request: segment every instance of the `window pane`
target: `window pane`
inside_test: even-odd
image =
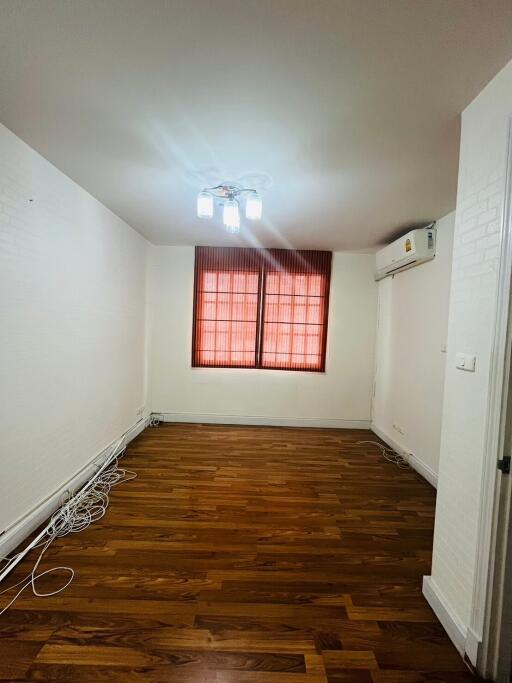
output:
[[[259,285],[259,272],[236,270],[215,271],[208,269],[198,273],[196,280],[196,309],[193,365],[200,366],[217,366],[230,367],[245,366],[254,367],[256,363],[256,351]]]
[[[202,277],[203,285],[203,290],[213,292],[217,291],[217,273],[215,272],[208,271],[203,273],[203,279]]]
[[[261,366],[269,368],[319,370],[323,369],[324,363],[323,353],[327,319],[326,295],[328,282],[322,274],[294,273],[280,273],[267,273],[266,278],[262,341]]]

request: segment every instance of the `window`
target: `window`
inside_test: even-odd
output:
[[[325,353],[331,259],[331,252],[230,248],[196,247],[194,318],[192,365],[198,367],[230,367],[320,371],[325,370]]]
[[[220,248],[196,247],[195,268],[195,301],[192,366],[213,367],[257,367],[261,280],[261,257],[258,250],[235,248]]]

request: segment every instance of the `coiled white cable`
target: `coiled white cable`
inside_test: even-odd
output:
[[[67,588],[74,578],[74,568],[63,566],[54,567],[38,573],[39,566],[46,552],[55,539],[63,537],[71,533],[77,533],[87,528],[91,524],[105,516],[109,503],[109,494],[112,487],[116,485],[136,478],[136,473],[118,466],[118,458],[124,453],[124,449],[119,453],[116,446],[107,459],[99,469],[98,474],[75,495],[53,514],[38,543],[29,549],[41,548],[31,572],[24,578],[0,592],[2,595],[18,587],[18,591],[6,606],[0,610],[0,616],[7,611],[23,592],[30,586],[34,595],[38,597],[47,597],[58,594]],[[69,576],[63,585],[56,590],[47,592],[41,592],[37,589],[36,582],[44,576],[58,571],[67,572]],[[18,563],[22,555],[26,554],[26,549],[12,556],[0,558],[0,562],[6,562],[5,566],[1,568],[2,575],[10,566]]]
[[[400,468],[405,469],[409,467],[407,459],[403,456],[399,454],[389,447],[377,441],[366,440],[364,441],[358,441],[356,445],[365,444],[371,444],[379,448],[383,457],[388,461],[396,465]]]

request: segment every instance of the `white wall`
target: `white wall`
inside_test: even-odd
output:
[[[177,419],[248,422],[252,418],[265,422],[279,421],[289,424],[313,424],[331,426],[367,426],[370,418],[376,314],[376,287],[373,281],[374,256],[343,253],[334,254],[330,297],[326,373],[318,373],[260,370],[191,368],[191,359],[194,261],[194,249],[190,247],[152,247],[150,261],[150,295],[153,321],[151,361],[152,411],[170,413]]]
[[[460,639],[464,638],[470,621],[476,562],[480,491],[485,453],[484,442],[489,391],[490,366],[497,294],[497,276],[499,264],[501,216],[504,197],[508,118],[512,113],[512,61],[494,78],[462,115],[461,147],[448,332],[448,342],[435,533],[431,576],[426,581],[427,588],[440,602],[452,621],[459,627]],[[476,373],[468,373],[455,369],[455,352],[475,353],[477,357]]]
[[[137,420],[137,410],[145,404],[144,357],[146,241],[133,230],[4,127],[0,126],[0,466],[0,532],[8,527],[52,493]]]
[[[380,281],[378,288],[379,306],[377,336],[375,393],[372,409],[372,428],[383,438],[395,447],[412,454],[411,462],[435,485],[437,479],[441,430],[445,363],[446,355],[443,351],[447,338],[449,293],[455,214],[451,213],[437,222],[436,256],[434,260]]]

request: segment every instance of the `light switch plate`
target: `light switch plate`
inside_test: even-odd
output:
[[[476,356],[472,354],[466,354],[465,361],[465,370],[470,372],[474,372],[475,371],[476,363]]]
[[[474,372],[476,365],[476,357],[474,354],[456,353],[456,368],[462,370],[469,372]]]

